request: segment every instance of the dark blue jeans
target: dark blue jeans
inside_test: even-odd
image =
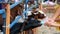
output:
[[[21,32],[21,28],[25,22],[24,28],[23,26],[22,30],[25,31],[27,31],[37,27],[41,26],[40,21],[34,20],[28,20],[30,21],[26,21],[23,23],[18,23],[14,25],[11,29],[11,33],[9,34],[19,34],[17,33]]]
[[[10,30],[10,34],[18,34],[19,33],[23,23],[16,23]]]
[[[28,30],[38,27],[42,25],[40,22],[41,21],[35,20],[29,20],[27,24],[26,22],[26,26],[25,24],[24,30]]]

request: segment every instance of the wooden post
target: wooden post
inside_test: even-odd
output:
[[[10,34],[10,26],[9,28],[10,20],[10,4],[7,4],[6,9],[7,9],[6,12],[6,34]]]

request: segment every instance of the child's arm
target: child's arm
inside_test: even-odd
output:
[[[45,22],[44,26],[45,25],[49,27],[60,27],[60,24],[52,22]]]
[[[46,7],[47,10],[54,10],[56,8],[52,7]]]
[[[60,7],[59,7],[56,12],[52,17],[53,21],[54,20],[59,16],[60,12]]]
[[[51,23],[50,25],[54,27],[60,27],[60,24],[56,23]]]
[[[59,7],[56,12],[51,18],[55,20],[57,16],[58,17],[60,13],[60,7]],[[55,9],[57,8],[51,7],[46,7],[47,10]]]
[[[53,16],[45,22],[45,25],[51,26],[55,26],[56,28],[56,26],[60,27],[60,24],[56,23],[54,23],[55,19],[59,16],[60,12],[60,6],[59,8]]]

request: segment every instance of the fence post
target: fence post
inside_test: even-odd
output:
[[[6,34],[10,34],[10,27],[9,27],[10,25],[9,24],[10,24],[10,4],[7,4],[6,8],[7,10],[6,10]],[[9,26],[8,26],[9,25]],[[8,26],[8,27],[7,26]]]

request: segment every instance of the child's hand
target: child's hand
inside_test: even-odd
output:
[[[50,18],[48,19],[47,20],[45,24],[46,25],[49,27],[53,25],[50,24],[54,23],[54,20]]]

